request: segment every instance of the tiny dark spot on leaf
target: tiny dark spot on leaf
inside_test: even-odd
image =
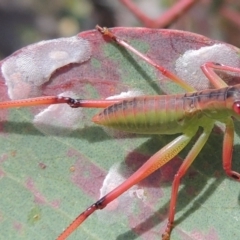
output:
[[[47,166],[43,163],[39,163],[39,167],[42,169],[45,169],[46,167]]]

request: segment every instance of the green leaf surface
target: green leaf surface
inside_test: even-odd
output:
[[[76,128],[64,124],[71,115],[64,111],[44,116],[46,123],[35,126],[34,117],[46,107],[32,107],[15,109],[0,109],[0,138],[0,239],[54,239],[83,211],[99,198],[99,190],[110,169],[117,163],[120,167],[119,174],[124,178],[136,169],[152,155],[176,136],[148,136],[111,132],[91,122],[92,116],[100,110],[92,109],[74,109],[80,116]],[[178,240],[215,239],[213,240],[238,239],[240,235],[239,224],[240,217],[239,204],[239,183],[227,178],[222,168],[221,157],[222,147],[222,132],[215,129],[206,145],[183,179],[180,187],[176,215],[176,220],[171,239]],[[80,98],[103,98],[131,90],[138,90],[148,95],[183,91],[142,60],[101,36],[96,30],[78,34],[90,43],[92,51],[91,58],[86,62],[79,64],[71,64],[53,72],[50,81],[42,86],[42,95],[56,95],[66,91],[72,91]],[[138,185],[132,194],[127,194],[108,210],[102,210],[100,214],[93,213],[68,239],[119,239],[159,239],[166,225],[173,177],[193,143],[170,162]],[[197,50],[203,47],[212,46],[220,43],[195,34],[171,30],[152,30],[141,28],[115,28],[114,33],[159,63],[176,74],[176,61],[188,50]],[[233,169],[240,170],[239,124],[236,124],[235,142],[233,160]],[[1,101],[8,99],[6,86],[1,85]],[[228,45],[238,58],[239,50]],[[204,80],[199,76],[200,89]],[[112,175],[112,183],[116,182],[116,175]],[[57,125],[62,118],[63,124]],[[240,58],[236,65],[240,67]],[[4,81],[3,73],[0,78]],[[141,196],[135,197],[138,192]]]

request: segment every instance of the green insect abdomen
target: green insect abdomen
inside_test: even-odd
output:
[[[126,99],[110,106],[95,116],[93,117],[93,121],[98,124],[124,131],[136,133],[151,134],[170,134],[182,132],[182,130],[187,121],[187,117],[184,110],[184,97],[181,95],[157,95],[155,96],[149,96],[137,97],[129,99]],[[184,124],[182,124],[182,119],[184,119]]]

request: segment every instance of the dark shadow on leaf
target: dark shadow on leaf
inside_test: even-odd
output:
[[[32,123],[27,122],[23,122],[3,121],[5,122],[0,122],[0,125],[3,126],[4,132],[8,133],[9,134],[29,135],[40,136],[44,137],[45,135],[52,136],[64,137],[88,140],[90,143],[104,141],[104,140],[108,140],[114,138],[122,139],[127,138],[137,138],[142,135],[138,134],[134,134],[126,133],[121,135],[116,131],[117,134],[116,137],[110,135],[104,130],[102,126],[95,125],[93,126],[88,126],[74,130],[67,128],[60,127],[56,126],[52,126],[44,124],[41,124],[42,129],[51,129],[51,133],[46,131],[46,134],[43,133],[38,130]],[[145,135],[143,136],[147,136],[149,135]]]
[[[42,124],[41,126],[45,129],[48,129],[50,126],[52,131],[56,134],[47,134],[49,135],[61,137],[68,137],[86,139],[90,142],[96,142],[105,140],[110,138],[104,131],[101,127],[97,126],[92,126],[86,127],[82,129],[77,129],[73,131],[71,129],[54,126],[51,126]],[[5,132],[9,134],[14,133],[12,134],[27,135],[31,135],[40,136],[44,137],[45,135],[37,129],[35,127],[33,124],[27,122],[23,123],[23,122],[19,123],[19,122],[8,121],[6,122],[0,122],[0,126],[1,125],[5,126],[3,128]]]
[[[0,122],[0,124],[6,133],[10,134],[12,133],[22,135],[29,135],[44,136],[44,134],[40,132],[35,128],[33,124],[26,122],[27,123],[20,122],[22,123],[10,121],[3,121],[5,122]]]

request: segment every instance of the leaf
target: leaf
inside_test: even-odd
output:
[[[54,239],[66,228],[75,217],[99,198],[99,190],[110,168],[124,178],[137,168],[159,149],[176,136],[162,136],[126,135],[108,131],[90,122],[91,117],[99,111],[92,109],[73,109],[65,108],[55,109],[51,108],[39,107],[12,109],[1,109],[0,162],[0,224],[2,236],[8,239]],[[136,90],[148,95],[183,91],[142,60],[103,37],[96,31],[79,33],[78,37],[87,41],[91,49],[90,55],[79,62],[72,60],[58,68],[46,61],[43,54],[39,67],[52,66],[48,80],[38,86],[38,91],[29,91],[26,97],[42,95],[72,94],[80,98],[104,98],[125,92]],[[240,216],[238,202],[238,183],[227,178],[222,170],[221,161],[222,133],[215,130],[204,148],[183,180],[179,192],[175,227],[172,233],[172,239],[236,239],[239,235],[238,220]],[[116,202],[106,214],[94,214],[68,238],[72,239],[159,239],[166,225],[172,180],[184,157],[191,147],[190,145],[182,154],[141,183],[123,198]],[[114,33],[128,42],[159,64],[176,73],[184,74],[188,71],[190,80],[197,75],[198,89],[206,88],[207,81],[198,71],[196,62],[201,65],[200,59],[207,61],[226,60],[225,64],[235,64],[236,68],[240,66],[239,52],[237,48],[191,33],[172,30],[152,30],[141,28],[114,28]],[[237,129],[234,152],[234,169],[240,169],[238,164],[239,140]],[[22,56],[26,47],[1,62],[2,71],[1,80],[6,81],[2,65],[9,59]],[[9,99],[7,86],[1,85],[1,101]],[[6,74],[18,77],[23,75],[19,68],[14,68]],[[38,44],[31,47],[32,51],[43,51],[49,58],[48,51],[44,52]],[[224,80],[232,80],[233,76],[224,74]],[[22,69],[31,75],[32,67]],[[111,178],[113,183],[118,180],[114,174]],[[176,63],[187,64],[186,69]],[[192,64],[197,69],[190,71]],[[34,80],[31,87],[37,86]],[[237,75],[233,80],[240,80]],[[24,86],[21,91],[26,93]],[[120,171],[115,165],[119,164]]]

